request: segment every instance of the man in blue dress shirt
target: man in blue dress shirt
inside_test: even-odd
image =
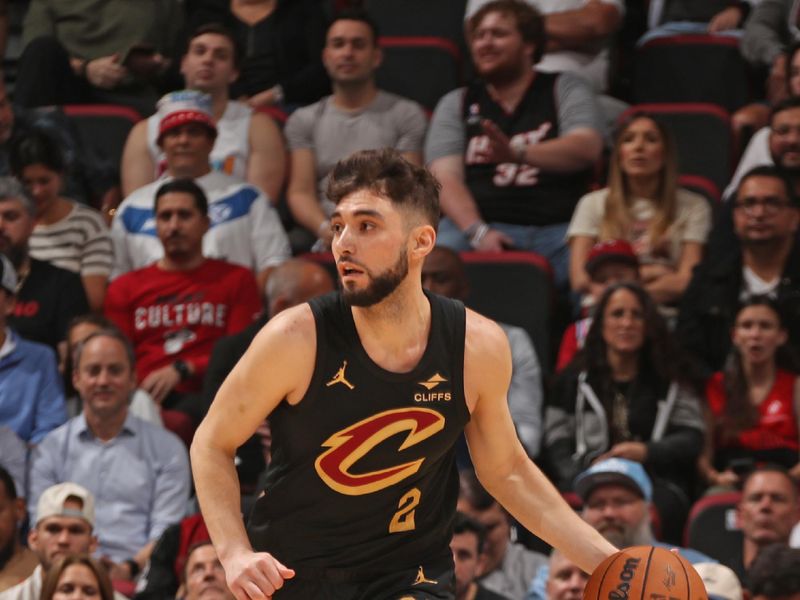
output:
[[[128,413],[129,398],[136,386],[133,350],[125,337],[116,330],[102,330],[92,334],[76,348],[72,383],[82,399],[83,412],[46,436],[33,454],[30,478],[30,506],[34,507],[43,490],[59,482],[69,481],[80,484],[92,492],[96,500],[96,533],[99,539],[99,552],[109,565],[113,579],[133,579],[146,562],[154,543],[168,525],[178,522],[184,516],[190,489],[190,471],[186,448],[176,435],[141,420]]]

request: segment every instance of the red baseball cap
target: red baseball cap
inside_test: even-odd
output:
[[[629,241],[616,239],[600,242],[593,246],[587,258],[585,265],[586,272],[591,276],[598,267],[608,262],[615,262],[627,264],[635,268],[639,268],[639,261]]]
[[[165,132],[188,123],[200,123],[207,127],[216,135],[217,131],[213,116],[211,95],[194,90],[182,90],[167,94],[160,99],[157,106],[157,113],[159,120],[159,128],[158,137],[159,141]]]

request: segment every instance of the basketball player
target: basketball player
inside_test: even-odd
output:
[[[450,547],[458,488],[453,446],[464,429],[475,467],[482,483],[527,528],[561,550],[588,573],[616,549],[576,515],[527,456],[515,433],[505,400],[511,373],[510,351],[503,331],[493,322],[467,309],[459,302],[423,292],[420,273],[425,257],[434,247],[439,213],[438,185],[427,171],[411,165],[392,150],[359,152],[338,164],[331,174],[328,195],[337,205],[332,217],[332,247],[343,290],[280,313],[265,326],[220,389],[192,444],[192,459],[199,501],[210,533],[226,571],[229,586],[238,600],[261,599],[357,598],[365,600],[452,599],[453,565]],[[246,534],[240,515],[238,487],[233,461],[236,450],[255,430],[267,414],[273,429],[273,456],[264,493],[256,502]]]

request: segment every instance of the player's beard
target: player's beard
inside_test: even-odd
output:
[[[408,274],[408,258],[404,247],[400,253],[398,259],[393,266],[377,276],[372,276],[370,272],[365,269],[365,273],[369,276],[370,281],[366,288],[359,290],[348,290],[346,286],[342,285],[342,295],[345,302],[351,306],[362,307],[370,307],[380,302],[395,291]]]

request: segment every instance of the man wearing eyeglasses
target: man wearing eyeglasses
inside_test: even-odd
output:
[[[797,242],[797,234],[800,223],[800,202],[784,169],[773,166],[761,166],[751,170],[743,176],[732,203],[735,240],[730,252],[711,252],[696,269],[681,304],[677,328],[679,339],[685,348],[693,352],[707,376],[721,368],[730,349],[731,339],[730,333],[738,303],[752,295],[769,295],[782,307],[784,325],[789,333],[789,344],[800,350],[800,246]],[[800,169],[800,152],[796,159]]]

